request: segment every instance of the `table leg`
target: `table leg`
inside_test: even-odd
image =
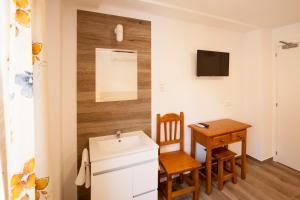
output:
[[[244,179],[246,178],[247,165],[246,154],[246,139],[245,137],[242,141],[242,151],[241,166],[241,178]]]
[[[196,144],[194,137],[194,132],[192,129],[191,138],[191,157],[194,158],[195,158],[195,154]]]
[[[206,193],[209,194],[212,192],[212,178],[211,174],[212,174],[211,172],[212,168],[212,149],[210,145],[207,145],[206,162],[206,174],[207,178],[206,185]]]

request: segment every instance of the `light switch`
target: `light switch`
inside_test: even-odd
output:
[[[224,107],[232,107],[232,103],[229,101],[224,101]]]
[[[160,83],[160,87],[159,85],[160,89],[160,92],[165,92],[165,85],[167,84],[163,83]]]

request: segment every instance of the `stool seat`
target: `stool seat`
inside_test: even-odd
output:
[[[225,161],[230,160],[237,155],[236,153],[224,148],[216,148],[218,149],[214,149],[212,153],[214,158],[217,158],[215,159],[220,160]]]
[[[222,190],[224,186],[224,182],[227,180],[232,179],[232,181],[235,185],[237,183],[237,179],[236,168],[235,159],[236,153],[235,153],[231,151],[226,148],[216,148],[218,149],[214,149],[212,153],[213,157],[217,159],[218,163],[218,189],[221,190]],[[224,162],[230,162],[230,173],[226,175],[224,173]]]

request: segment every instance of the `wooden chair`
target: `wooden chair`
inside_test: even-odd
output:
[[[227,180],[232,179],[232,181],[235,185],[237,183],[237,179],[236,164],[235,159],[236,153],[235,153],[231,151],[226,148],[221,147],[221,148],[214,149],[212,153],[214,158],[216,158],[218,162],[218,189],[221,190],[222,190],[224,186],[224,182]],[[224,169],[224,165],[226,162],[230,162],[230,170]],[[224,172],[225,170],[227,173],[226,175]]]
[[[157,114],[157,135],[156,139],[159,146],[159,161],[166,178],[167,178],[166,192],[163,187],[163,183],[160,183],[161,175],[159,173],[159,187],[168,200],[170,200],[178,196],[188,193],[193,193],[193,199],[198,200],[200,188],[199,183],[199,176],[198,172],[201,165],[200,163],[188,155],[184,151],[184,115],[182,111],[179,115],[172,113],[166,114],[161,117],[160,114]],[[186,182],[188,186],[182,189],[175,191],[172,190],[172,176],[178,174],[179,174],[182,180]],[[172,145],[175,144],[179,144],[180,146],[179,150],[171,152],[164,153],[160,153],[162,146]],[[183,175],[184,172],[192,172],[192,180],[188,177]],[[180,125],[179,130],[180,134],[178,136],[177,132],[178,122]],[[163,125],[164,132],[163,136],[161,133],[162,125]],[[161,141],[161,135],[165,140]]]

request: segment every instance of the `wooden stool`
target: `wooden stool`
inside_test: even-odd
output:
[[[224,181],[228,181],[226,180],[232,179],[232,181],[235,185],[237,182],[237,177],[235,159],[236,153],[233,152],[225,148],[218,148],[213,150],[213,157],[217,159],[218,163],[218,189],[221,190],[222,190],[224,185]],[[225,162],[230,162],[230,170],[226,170],[226,167],[225,170],[229,173],[225,175],[224,170],[224,163],[227,163]]]

